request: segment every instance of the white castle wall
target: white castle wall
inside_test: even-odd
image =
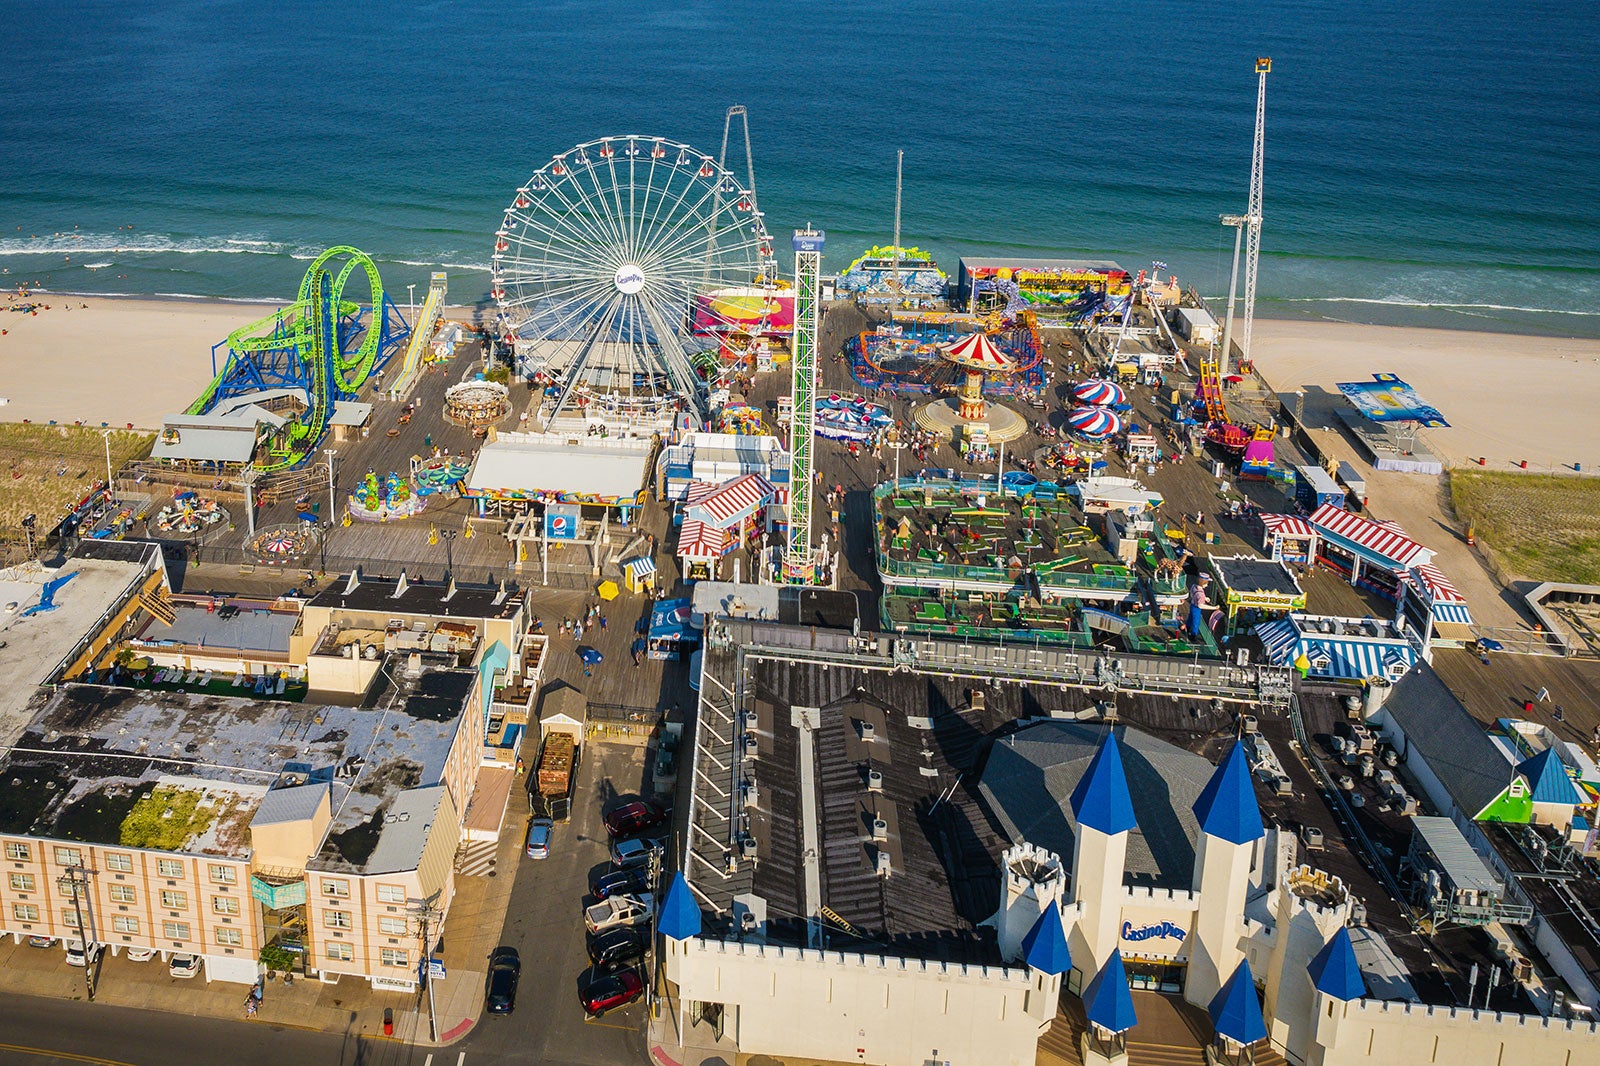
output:
[[[677,983],[681,1000],[726,1004],[727,1030],[744,1055],[765,1054],[796,1060],[861,1061],[889,1066],[922,1066],[931,1061],[1032,1066],[1043,1026],[1054,1014],[1057,979],[1040,977],[1023,968],[962,966],[927,961],[698,939],[667,945],[667,976]]]
[[[1364,1000],[1344,1004],[1319,995],[1324,1004],[1318,1017],[1319,1039],[1325,1046],[1312,1045],[1308,1066],[1358,1066],[1444,1063],[1453,1066],[1580,1066],[1600,1060],[1600,1026],[1538,1017]]]

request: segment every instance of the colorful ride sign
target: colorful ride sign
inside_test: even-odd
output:
[[[1374,381],[1338,383],[1336,388],[1370,420],[1379,423],[1414,422],[1428,428],[1448,428],[1448,424],[1439,411],[1421,398],[1409,384],[1392,374],[1375,373]]]

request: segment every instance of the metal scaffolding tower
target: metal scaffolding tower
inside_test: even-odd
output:
[[[1225,215],[1221,217],[1222,224],[1236,228],[1236,237],[1220,363],[1223,375],[1227,373],[1231,355],[1232,335],[1241,238],[1245,238],[1246,273],[1243,329],[1241,348],[1242,361],[1250,362],[1252,358],[1251,342],[1259,260],[1260,232],[1262,221],[1265,98],[1267,76],[1271,70],[1271,57],[1258,57],[1255,62],[1258,84],[1249,203],[1246,215]]]
[[[791,584],[813,584],[818,580],[811,536],[811,519],[815,476],[813,472],[814,410],[817,375],[817,354],[820,312],[820,272],[825,233],[808,228],[794,231],[795,271],[795,315],[792,358],[792,412],[790,422],[790,471],[785,582]]]

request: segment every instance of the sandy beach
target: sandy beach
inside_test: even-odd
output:
[[[1254,329],[1255,362],[1262,375],[1279,392],[1305,388],[1324,403],[1345,403],[1333,387],[1340,381],[1370,380],[1372,373],[1396,373],[1443,413],[1451,428],[1422,431],[1423,440],[1449,465],[1476,464],[1479,457],[1487,458],[1487,469],[1511,469],[1525,459],[1529,470],[1569,472],[1580,462],[1585,472],[1600,470],[1600,425],[1592,416],[1593,399],[1600,396],[1600,341],[1305,321],[1257,320]]]

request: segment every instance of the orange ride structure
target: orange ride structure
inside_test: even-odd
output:
[[[1200,365],[1200,374],[1196,397],[1203,407],[1206,421],[1205,439],[1226,451],[1235,454],[1242,454],[1255,436],[1252,430],[1236,423],[1230,419],[1222,396],[1218,362],[1214,360],[1201,360]]]
[[[1020,415],[1004,406],[990,403],[984,395],[985,381],[1013,376],[1020,369],[1017,360],[997,346],[986,333],[977,332],[943,348],[938,357],[957,368],[963,375],[953,394],[924,405],[916,411],[915,420],[924,429],[949,436],[953,441],[981,436],[991,443],[1007,442],[1022,436],[1027,431],[1027,423]]]

